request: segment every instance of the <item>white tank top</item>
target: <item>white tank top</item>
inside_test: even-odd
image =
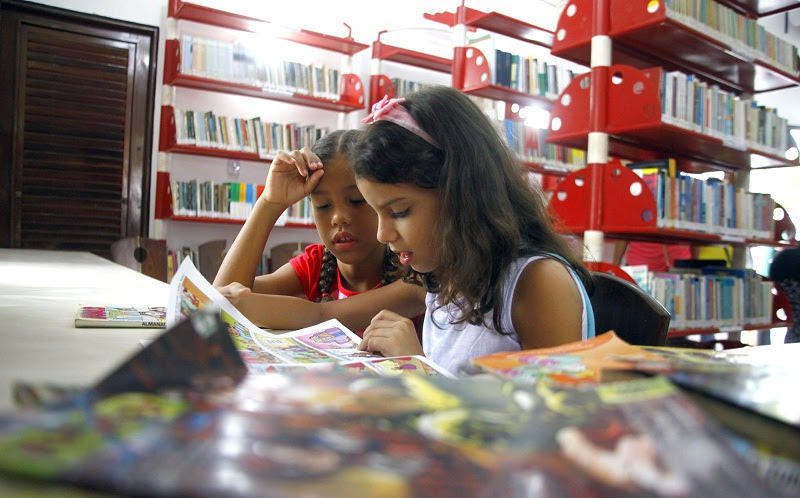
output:
[[[504,305],[501,322],[504,330],[511,333],[503,334],[496,331],[492,324],[494,314],[490,313],[485,316],[485,325],[455,324],[450,323],[458,316],[458,308],[453,304],[437,309],[436,301],[438,294],[428,293],[426,297],[426,312],[424,320],[422,337],[423,347],[426,356],[451,373],[458,375],[473,373],[470,359],[502,351],[517,351],[521,349],[519,338],[511,320],[511,307],[513,295],[521,273],[530,262],[549,257],[544,254],[520,258],[510,265],[505,281],[504,290]],[[584,287],[577,274],[571,268],[567,267],[581,293],[583,303],[582,316],[582,336],[583,340],[594,336],[593,312]]]

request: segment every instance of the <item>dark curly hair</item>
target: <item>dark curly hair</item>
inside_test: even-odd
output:
[[[315,142],[311,149],[323,162],[328,161],[340,156],[351,157],[351,151],[362,130],[354,129],[352,130],[337,130],[327,134]],[[329,294],[336,281],[338,262],[334,255],[325,246],[320,274],[319,285],[320,298],[315,301],[320,302],[329,301],[333,299]],[[383,264],[381,280],[382,285],[387,285],[397,279],[401,273],[397,255],[391,252],[387,246]]]
[[[503,308],[504,300],[511,297],[503,295],[503,274],[521,256],[549,253],[563,257],[591,289],[590,273],[572,254],[565,238],[556,232],[541,191],[522,174],[523,168],[492,122],[466,95],[449,87],[432,86],[408,96],[402,104],[421,127],[439,144],[437,148],[404,128],[388,121],[379,121],[366,126],[352,153],[352,167],[357,178],[388,184],[408,184],[437,191],[440,212],[435,214],[436,258],[439,264],[433,275],[425,275],[426,288],[439,293],[440,305],[455,304],[461,312],[454,322],[485,325],[484,317],[493,310]],[[493,313],[493,327],[502,334],[501,313]]]

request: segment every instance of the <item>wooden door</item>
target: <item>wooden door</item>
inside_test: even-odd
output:
[[[154,93],[157,28],[127,23],[23,2],[0,0],[0,146],[0,246],[7,247],[87,250],[109,257],[111,244],[126,236],[147,235]]]

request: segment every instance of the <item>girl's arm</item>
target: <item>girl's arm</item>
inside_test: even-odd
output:
[[[337,319],[344,325],[352,330],[363,330],[367,328],[372,318],[382,310],[387,309],[408,318],[417,316],[425,312],[425,291],[421,286],[401,281],[396,281],[391,284],[343,299],[317,303],[295,297],[259,294],[238,288],[234,285],[219,289],[248,319],[258,326],[276,329],[297,329],[311,326],[333,318]]]
[[[260,277],[256,283],[256,272],[269,236],[280,215],[290,206],[310,193],[319,182],[323,173],[320,159],[308,149],[288,152],[280,151],[270,166],[263,193],[256,202],[253,210],[227,253],[215,278],[213,284],[220,287],[237,282],[257,292],[272,294],[303,295],[301,283],[291,266],[287,264],[271,274]]]
[[[548,258],[532,262],[523,270],[512,299],[512,322],[519,336],[522,350],[555,346],[582,340],[582,321],[583,303],[580,289],[576,285],[569,271],[558,261]]]

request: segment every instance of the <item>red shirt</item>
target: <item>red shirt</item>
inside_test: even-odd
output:
[[[302,286],[308,300],[315,301],[322,296],[319,289],[319,282],[324,251],[324,245],[320,244],[311,244],[305,248],[304,254],[296,256],[289,261],[301,281]],[[345,288],[341,283],[341,274],[337,265],[336,270],[336,278],[330,290],[330,296],[334,299],[342,299],[360,293]],[[373,288],[377,288],[381,286],[380,282]]]
[[[688,259],[692,258],[691,247],[683,245],[668,245],[657,243],[630,241],[625,256],[626,265],[647,265],[649,271],[666,271],[673,266],[676,259]]]
[[[319,281],[324,251],[324,245],[320,244],[311,244],[305,248],[304,254],[296,256],[289,261],[300,280],[304,291],[308,300],[315,301],[321,297],[319,286]],[[343,299],[360,293],[347,289],[341,283],[341,274],[337,265],[336,272],[336,278],[330,290],[330,296],[334,299]],[[413,319],[418,336],[421,338],[421,329],[424,316],[421,315]],[[354,331],[361,337],[364,331]],[[383,283],[379,282],[374,288],[380,287]]]

